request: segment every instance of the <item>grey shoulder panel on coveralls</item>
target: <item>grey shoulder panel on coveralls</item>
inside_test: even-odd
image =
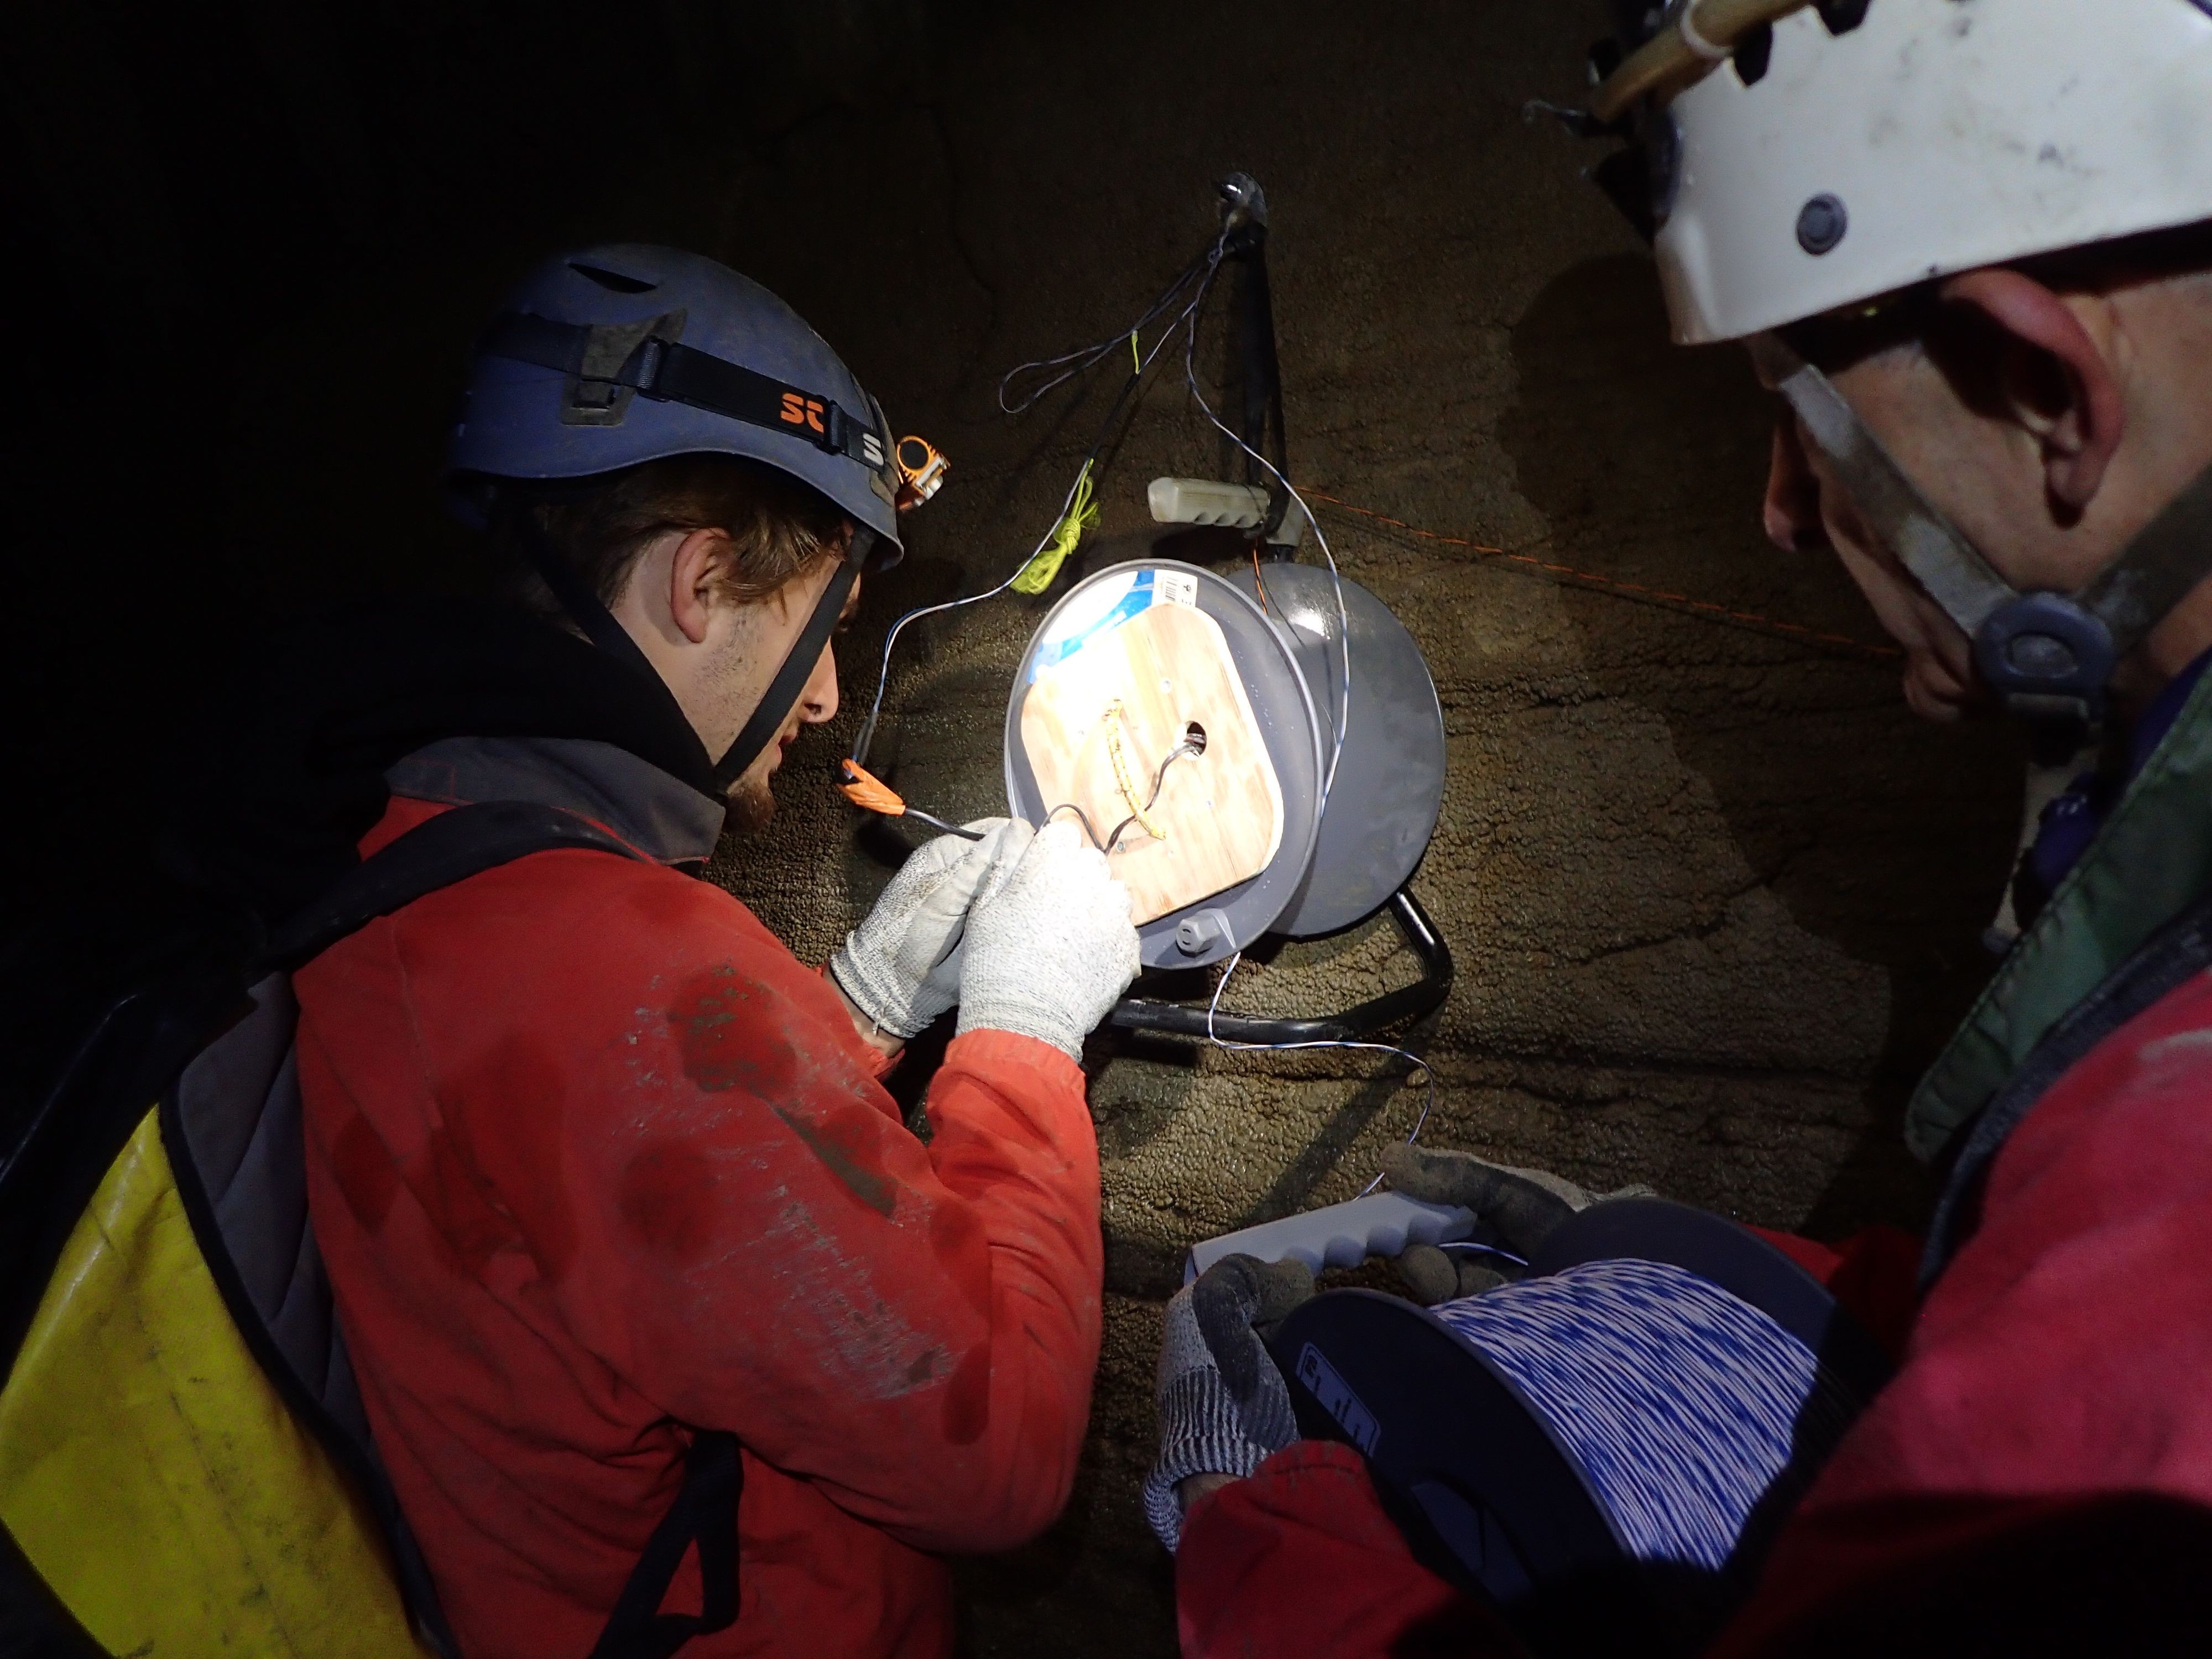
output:
[[[727,805],[618,746],[591,739],[456,737],[433,743],[396,763],[385,774],[386,785],[398,796],[454,805],[507,800],[554,807],[602,823],[648,857],[666,865],[704,860],[711,854],[721,831]]]

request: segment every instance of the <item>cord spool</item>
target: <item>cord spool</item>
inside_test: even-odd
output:
[[[1261,871],[1237,884],[1139,926],[1141,959],[1148,969],[1193,969],[1224,961],[1271,932],[1303,939],[1340,930],[1369,916],[1399,890],[1425,852],[1441,806],[1444,754],[1442,714],[1426,667],[1411,638],[1382,603],[1346,578],[1341,583],[1351,631],[1352,713],[1334,786],[1322,799],[1336,742],[1343,688],[1344,647],[1332,577],[1321,568],[1276,562],[1232,580],[1201,568],[1165,559],[1142,559],[1101,569],[1072,588],[1036,630],[1015,676],[1006,720],[1005,775],[1011,811],[1038,823],[1059,804],[1046,799],[1022,731],[1029,690],[1077,634],[1166,590],[1182,596],[1219,626],[1280,788],[1281,838]]]
[[[1538,1650],[1555,1655],[1697,1651],[1755,1571],[1777,1522],[1888,1375],[1888,1361],[1816,1281],[1765,1242],[1718,1217],[1662,1200],[1630,1198],[1592,1206],[1547,1237],[1522,1280],[1431,1310],[1367,1290],[1328,1291],[1300,1307],[1275,1332],[1271,1348],[1291,1389],[1302,1434],[1351,1443],[1364,1454],[1385,1503],[1425,1564],[1494,1603]]]

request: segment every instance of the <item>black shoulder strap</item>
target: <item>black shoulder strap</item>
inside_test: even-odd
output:
[[[685,1475],[678,1496],[648,1541],[591,1655],[591,1659],[668,1659],[693,1635],[720,1631],[733,1622],[738,1608],[736,1522],[744,1478],[738,1440],[727,1431],[697,1432],[687,1455]],[[702,1586],[700,1613],[660,1614],[659,1608],[687,1550],[696,1541]]]
[[[264,951],[258,973],[297,967],[376,918],[393,913],[418,898],[536,852],[568,848],[592,848],[635,859],[639,853],[610,832],[567,811],[535,803],[501,800],[450,808],[402,836],[356,866],[314,902],[276,930]]]
[[[726,791],[766,750],[815,672],[860,572],[860,567],[849,559],[841,564],[817,599],[811,616],[744,726],[714,768],[711,781],[717,790]]]

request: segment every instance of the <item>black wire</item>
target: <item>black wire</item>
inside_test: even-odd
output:
[[[1220,269],[1230,232],[1225,224],[1146,309],[1133,327],[1089,348],[1019,365],[1002,378],[998,392],[1001,408],[1010,414],[1022,413],[1054,389],[1082,375],[1173,307],[1196,277],[1200,289],[1178,319],[1186,333],[1186,378],[1190,379],[1199,324]],[[1140,386],[1148,361],[1140,356],[1109,406],[1081,466],[1088,469],[1097,461],[1132,394]],[[1043,817],[1048,823],[1061,811],[1074,811],[1093,848],[1110,856],[1123,833],[1143,815],[1134,812],[1118,823],[1103,843],[1085,811],[1074,802],[1065,802],[1049,808]],[[1018,404],[1006,403],[1006,386],[1023,373],[1070,363],[1077,366],[1046,383]],[[1204,744],[1193,744],[1188,738],[1168,754],[1157,772],[1144,811],[1148,813],[1158,799],[1169,767],[1180,757],[1203,753]],[[1154,356],[1170,337],[1171,333],[1155,344]]]
[[[969,841],[979,842],[985,839],[984,834],[951,823],[938,817],[908,805],[904,810],[902,816],[912,817],[946,833]]]
[[[891,652],[900,632],[908,623],[922,617],[959,608],[1003,593],[1044,550],[1052,536],[1049,532],[1046,538],[1000,583],[986,591],[911,611],[895,622],[885,639],[875,698],[856,735],[851,757],[856,764],[863,762],[876,727],[888,687]],[[1103,453],[1132,393],[1139,388],[1150,362],[1171,337],[1171,331],[1156,343],[1151,357],[1139,357],[1108,410],[1077,473],[1078,485]],[[1053,381],[1010,413],[1027,409],[1054,387],[1073,380],[1095,365],[1110,348],[1128,338],[1126,334],[1089,353],[1068,354],[1069,357],[1086,356],[1086,361],[1079,368]],[[1190,275],[1209,254],[1200,254],[1139,321],[1138,330],[1149,325],[1188,284]],[[1000,402],[1004,408],[1004,385],[1025,369],[1040,366],[1034,363],[1021,365],[1000,381]],[[1097,839],[1086,823],[1086,831],[1096,847]],[[1072,504],[1077,492],[1072,486],[1068,500]]]
[[[1130,327],[1097,344],[1054,357],[1020,364],[1003,376],[997,392],[1001,408],[1008,414],[1021,414],[1059,386],[1083,374],[1113,351],[1127,344],[1132,334],[1139,334],[1170,310],[1212,254],[1210,245],[1181,271]],[[1032,370],[1054,368],[1071,363],[1076,366],[1042,384],[1026,398],[1011,404],[1006,400],[1007,387],[1018,377]]]
[[[1024,411],[1053,390],[1084,374],[1175,306],[1194,277],[1203,276],[1197,299],[1186,307],[1182,324],[1194,338],[1198,319],[1214,283],[1226,236],[1225,230],[1202,249],[1145,312],[1133,328],[1095,346],[1055,358],[1018,366],[1000,380],[1000,406],[1011,414]],[[1133,394],[1139,390],[1152,358],[1140,355],[1111,403],[1078,471],[1096,466]],[[1017,404],[1006,404],[1005,386],[1024,371],[1082,359],[1079,365],[1038,388],[1029,398]],[[1152,357],[1172,335],[1172,331],[1155,344]]]
[[[1103,851],[1094,828],[1080,805],[1071,801],[1050,808],[1045,814],[1045,823],[1049,823],[1060,811],[1073,811],[1080,821],[1085,835],[1094,847]]]
[[[1073,811],[1081,822],[1086,836],[1095,848],[1110,856],[1121,836],[1141,815],[1134,812],[1119,823],[1102,844],[1084,809],[1073,802],[1065,802],[1048,810],[1045,815],[1047,823],[1061,811]],[[1149,812],[1158,799],[1168,769],[1175,761],[1188,755],[1194,757],[1203,753],[1203,747],[1187,740],[1169,753],[1158,769],[1143,811]]]

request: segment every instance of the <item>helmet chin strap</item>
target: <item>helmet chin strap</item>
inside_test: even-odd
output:
[[[713,769],[716,791],[724,794],[769,747],[811,678],[860,571],[857,557],[849,555],[837,568],[816,603],[811,615],[748,720]],[[867,532],[855,530],[854,541],[856,552]]]
[[[855,582],[873,539],[871,532],[855,526],[848,550],[817,599],[807,622],[740,732],[709,770],[712,793],[722,797],[771,744],[811,678]],[[689,715],[639,645],[558,552],[526,508],[515,514],[527,557],[565,613],[596,646],[636,672],[662,692],[688,726]]]
[[[2014,714],[2028,723],[2039,763],[2061,764],[2095,741],[2106,718],[2108,684],[2117,665],[2212,569],[2212,468],[2199,476],[2088,585],[2075,593],[2021,592],[2004,579],[1924,495],[1823,374],[1771,332],[1749,341],[1756,362],[1775,384],[1874,531],[1971,641],[1978,673]]]

